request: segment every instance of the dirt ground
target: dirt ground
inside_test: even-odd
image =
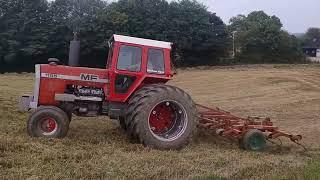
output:
[[[307,153],[300,147],[282,138],[283,146],[269,144],[265,152],[249,152],[239,149],[237,143],[202,132],[199,132],[193,143],[182,151],[161,151],[145,148],[141,145],[130,143],[124,133],[120,129],[116,121],[109,121],[106,117],[92,118],[73,118],[67,138],[59,140],[53,139],[33,139],[28,137],[26,131],[26,121],[29,113],[21,113],[17,112],[18,97],[26,93],[32,93],[34,79],[33,74],[0,74],[0,176],[5,179],[59,179],[63,178],[79,179],[99,178],[106,179],[114,178],[127,179],[195,179],[199,178],[210,179],[220,178],[235,179],[260,179],[303,178],[303,169],[310,161],[314,161],[320,154],[320,66],[310,65],[258,65],[256,66],[245,66],[187,69],[179,70],[179,73],[170,84],[180,87],[189,93],[194,99],[198,103],[210,106],[217,106],[240,116],[258,115],[271,117],[277,125],[286,131],[303,135],[303,143],[308,149]]]

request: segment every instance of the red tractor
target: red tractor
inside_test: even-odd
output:
[[[109,42],[109,54],[106,65],[106,69],[98,69],[58,65],[58,59],[49,59],[50,64],[35,65],[35,87],[33,96],[23,96],[21,102],[24,110],[35,109],[28,120],[27,127],[28,134],[33,137],[62,138],[66,136],[68,131],[70,122],[73,114],[78,116],[93,117],[102,115],[109,116],[110,119],[118,119],[123,129],[127,131],[130,137],[148,146],[160,149],[180,149],[189,143],[196,129],[197,117],[196,105],[188,94],[181,89],[166,84],[173,76],[170,59],[171,43],[118,35],[114,35]]]
[[[218,108],[209,108],[205,106],[195,104],[191,97],[181,89],[166,84],[173,76],[170,59],[171,43],[131,37],[118,35],[114,35],[109,42],[109,54],[106,65],[106,69],[98,69],[79,67],[75,67],[78,63],[80,47],[79,41],[72,41],[70,47],[69,62],[70,66],[58,65],[58,59],[49,58],[49,64],[35,65],[35,87],[33,96],[22,96],[20,103],[20,108],[25,111],[35,109],[28,120],[27,125],[28,134],[33,137],[62,138],[66,136],[68,131],[70,122],[73,114],[78,116],[93,117],[104,115],[112,119],[118,119],[121,126],[131,138],[147,146],[159,149],[181,149],[190,142],[197,127],[208,129],[219,135],[239,140],[241,148],[257,151],[264,149],[267,140],[284,136],[296,143],[302,139],[302,135],[293,135],[279,130],[268,117],[263,119],[255,117],[240,118]]]

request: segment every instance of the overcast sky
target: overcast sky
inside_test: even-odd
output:
[[[203,3],[208,7],[210,11],[214,12],[224,20],[224,22],[228,24],[230,18],[239,14],[247,14],[253,11],[260,10],[264,11],[270,15],[274,15],[278,16],[281,20],[283,24],[285,29],[292,33],[302,33],[306,31],[309,27],[320,27],[320,0],[197,0]],[[111,2],[116,0],[107,0]],[[169,0],[167,1],[173,1]]]
[[[230,18],[239,14],[247,14],[253,11],[258,10],[262,10],[270,15],[274,15],[278,16],[281,20],[283,24],[285,29],[292,33],[301,33],[306,31],[310,27],[320,27],[320,0],[199,0],[209,7],[209,10],[215,12],[228,24]]]

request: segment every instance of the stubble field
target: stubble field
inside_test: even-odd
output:
[[[263,152],[249,152],[239,149],[237,143],[211,135],[205,132],[199,132],[193,143],[181,151],[160,151],[146,148],[141,145],[130,143],[125,134],[120,128],[116,121],[111,121],[104,117],[94,118],[73,118],[68,135],[65,139],[34,139],[27,136],[26,129],[26,121],[29,113],[21,113],[17,111],[18,97],[26,93],[32,93],[34,74],[6,74],[0,75],[0,179],[116,179],[221,179],[320,179],[320,66],[312,65],[257,65],[255,66],[243,66],[188,69],[179,70],[179,73],[170,84],[180,87],[189,93],[194,99],[198,103],[210,106],[218,106],[240,116],[258,115],[271,117],[283,130],[304,135],[303,142],[308,149],[308,151],[282,138],[283,146],[268,144],[268,148]]]

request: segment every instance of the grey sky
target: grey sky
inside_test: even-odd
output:
[[[210,11],[214,12],[223,19],[224,22],[228,24],[230,18],[239,14],[244,14],[246,15],[252,11],[261,10],[265,11],[268,15],[274,15],[278,16],[281,20],[284,26],[283,28],[287,30],[292,33],[302,33],[306,31],[309,27],[320,27],[320,0],[197,0],[203,3],[208,7]],[[117,0],[106,0],[110,2]]]
[[[239,14],[247,14],[253,11],[258,10],[262,10],[270,15],[274,15],[278,16],[281,20],[283,24],[285,29],[293,33],[299,33],[304,32],[310,27],[320,27],[320,0],[199,0],[209,7],[209,10],[215,12],[223,19],[225,23],[228,23],[230,18]]]

